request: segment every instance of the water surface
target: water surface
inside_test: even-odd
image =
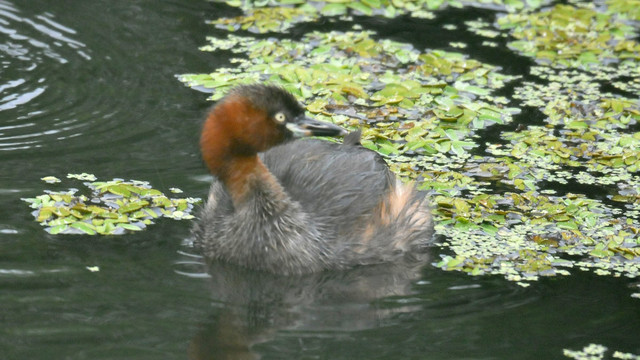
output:
[[[275,282],[282,290],[279,298],[252,298],[245,304],[224,303],[225,285],[198,275],[202,268],[182,264],[192,260],[182,242],[189,237],[189,224],[165,219],[141,233],[115,237],[53,236],[43,231],[20,198],[37,195],[50,186],[40,181],[42,176],[87,172],[104,179],[119,178],[145,180],[161,190],[179,186],[189,196],[206,196],[206,171],[198,154],[197,143],[201,120],[208,106],[204,95],[186,88],[175,79],[175,74],[205,72],[227,63],[224,58],[197,50],[213,30],[203,22],[234,10],[199,0],[60,1],[0,1],[0,201],[0,359],[158,359],[209,358],[230,353],[231,344],[253,344],[252,351],[266,359],[562,359],[562,349],[580,349],[593,342],[626,352],[640,353],[640,304],[629,296],[628,281],[579,272],[569,277],[544,279],[524,288],[498,277],[469,277],[461,273],[446,273],[429,265],[413,270],[411,276],[392,278],[381,276],[392,271],[339,273],[290,283]],[[374,21],[364,25],[414,44],[422,40],[397,21],[391,25]],[[500,52],[477,54],[484,61],[500,66]],[[243,277],[234,286],[246,281],[247,289],[257,289],[255,279]],[[472,18],[483,14],[479,9],[457,15]],[[523,64],[515,63],[504,70],[515,74]],[[432,48],[452,39],[433,39]],[[351,284],[367,291],[347,291]],[[254,355],[240,351],[236,355],[250,358]],[[98,273],[87,270],[98,265]]]

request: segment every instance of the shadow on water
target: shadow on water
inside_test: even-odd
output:
[[[375,328],[387,322],[393,314],[415,310],[417,306],[400,302],[391,307],[377,301],[395,296],[404,297],[412,293],[411,287],[419,278],[428,254],[423,254],[424,260],[417,262],[361,267],[350,271],[330,272],[300,276],[278,276],[221,264],[212,264],[208,269],[212,297],[220,306],[194,339],[190,347],[191,359],[212,359],[261,358],[252,350],[255,345],[272,340],[282,330],[330,335],[334,332],[341,333]]]
[[[207,282],[214,304],[205,320],[199,321],[199,329],[189,346],[189,359],[286,359],[313,358],[350,359],[553,359],[561,357],[562,348],[579,349],[592,341],[631,350],[636,346],[635,335],[640,328],[636,320],[640,312],[635,303],[625,292],[624,279],[612,281],[587,273],[577,273],[570,278],[544,279],[536,288],[524,289],[497,277],[469,278],[456,273],[444,274],[431,267],[396,264],[361,268],[346,272],[283,278],[215,264],[207,269],[211,277]]]

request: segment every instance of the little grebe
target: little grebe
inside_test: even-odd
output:
[[[278,87],[262,85],[243,85],[235,88],[219,101],[209,114],[203,127],[200,145],[204,160],[215,178],[199,222],[195,226],[196,243],[208,259],[275,274],[292,275],[393,261],[423,247],[430,242],[432,231],[431,214],[424,195],[395,178],[380,155],[359,145],[360,133],[350,133],[342,144],[314,139],[290,140],[294,137],[346,135],[345,129],[305,117],[303,108],[290,93]]]

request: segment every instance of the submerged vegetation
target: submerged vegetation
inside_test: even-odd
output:
[[[383,0],[341,1],[225,1],[243,11],[240,16],[210,20],[221,35],[209,37],[202,51],[230,54],[229,66],[214,69],[208,74],[184,74],[178,78],[188,85],[211,94],[211,100],[219,99],[230,88],[240,83],[267,82],[279,85],[294,93],[314,116],[351,128],[363,128],[363,145],[384,154],[392,169],[404,178],[414,180],[433,197],[439,243],[445,253],[436,265],[446,270],[463,271],[473,275],[500,274],[524,287],[541,276],[566,275],[579,270],[592,270],[601,275],[636,277],[640,274],[640,152],[640,102],[640,45],[637,41],[640,2],[613,0],[591,2],[571,1],[569,5],[549,6],[549,1],[449,1],[443,0],[389,1]],[[355,25],[351,31],[307,32],[298,41],[282,34],[302,22],[351,20],[353,15],[391,18],[402,16],[436,19],[443,8],[477,6],[494,9],[494,18],[464,22],[466,29],[448,23],[441,31],[467,31],[486,39],[481,45],[494,49],[502,40],[516,54],[537,63],[518,76],[506,74],[500,67],[476,60],[463,42],[450,42],[448,48],[419,49]],[[523,114],[540,114],[533,120]]]

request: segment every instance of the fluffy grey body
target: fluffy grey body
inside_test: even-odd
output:
[[[235,205],[223,182],[216,180],[212,184],[207,202],[195,227],[196,243],[210,261],[219,261],[257,270],[286,275],[311,273],[326,270],[338,270],[356,266],[394,261],[412,256],[413,252],[421,252],[432,239],[432,221],[425,195],[398,181],[390,171],[379,154],[359,146],[359,133],[347,136],[344,145],[313,139],[291,141],[274,147],[260,154],[260,158],[276,181],[255,182],[246,200]]]

